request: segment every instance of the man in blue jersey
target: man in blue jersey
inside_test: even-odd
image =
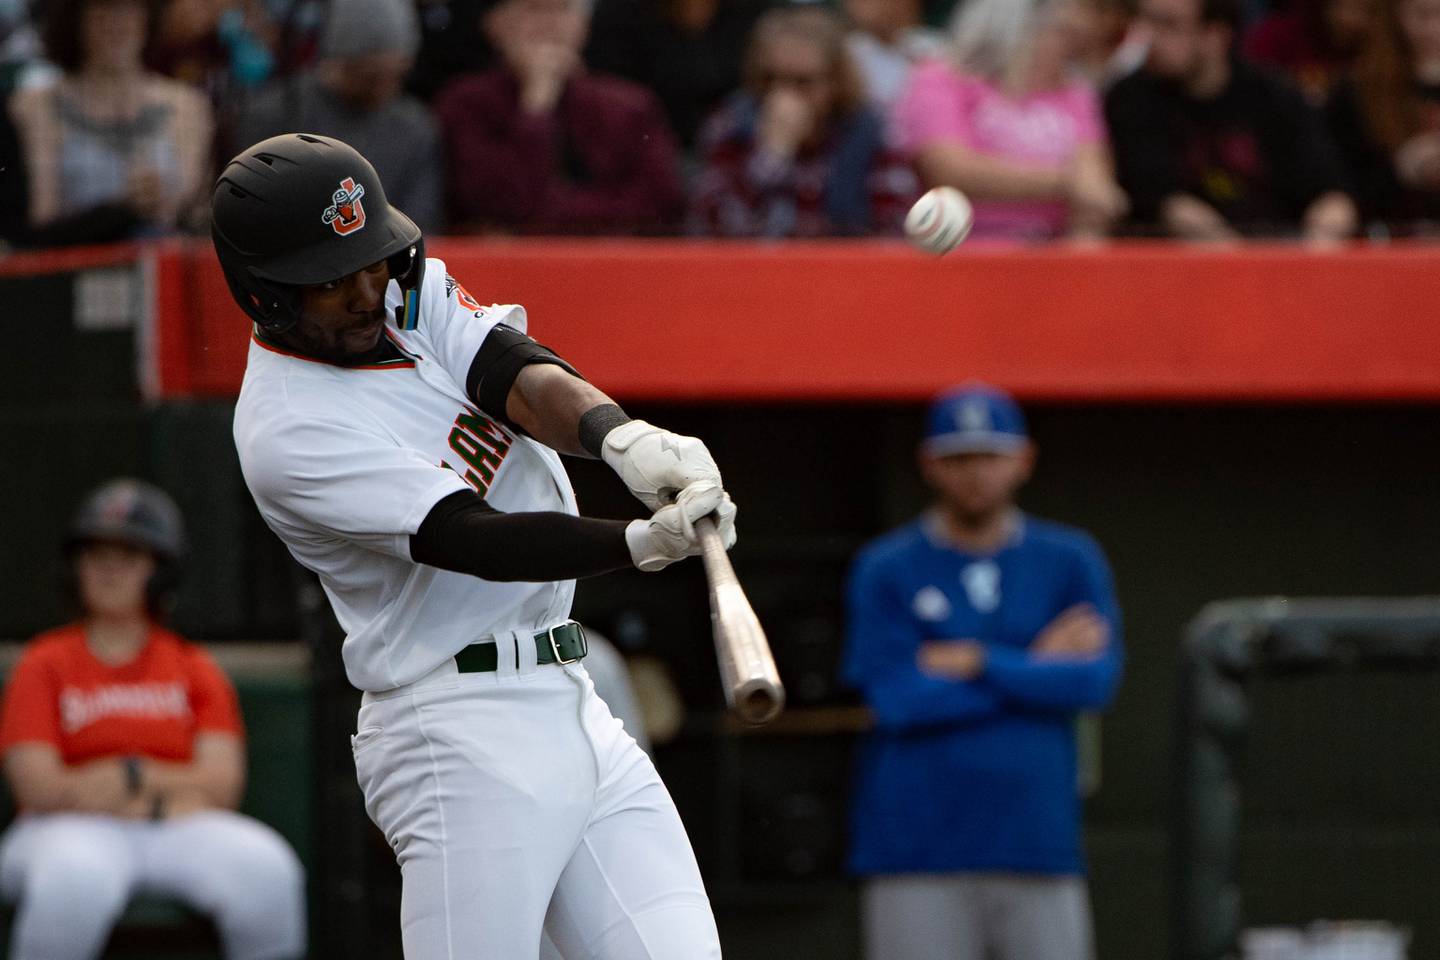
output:
[[[851,571],[845,677],[872,707],[876,728],[863,746],[852,812],[851,870],[866,877],[862,902],[868,960],[1089,960],[1095,953],[1081,852],[1075,714],[1109,704],[1121,673],[1120,619],[1110,574],[1100,547],[1086,533],[1024,515],[1015,505],[1015,494],[1031,475],[1035,454],[1022,412],[1010,397],[990,387],[969,386],[941,395],[934,404],[918,460],[936,503],[921,518],[866,545]]]

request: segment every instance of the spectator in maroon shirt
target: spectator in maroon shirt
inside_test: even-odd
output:
[[[496,69],[460,77],[443,88],[435,103],[449,162],[449,217],[455,229],[561,233],[661,232],[674,227],[683,208],[683,191],[678,170],[677,149],[654,94],[625,80],[584,71],[580,56],[588,26],[583,0],[497,0],[483,13],[482,26],[503,64]]]
[[[1292,0],[1289,8],[1272,13],[1255,24],[1245,37],[1244,52],[1249,59],[1276,67],[1287,73],[1313,103],[1324,103],[1336,80],[1355,63],[1375,20],[1375,0]]]
[[[689,228],[695,233],[725,236],[801,237],[897,233],[918,190],[918,180],[908,162],[888,146],[883,118],[865,105],[863,85],[846,47],[846,28],[835,13],[815,6],[773,9],[760,19],[752,36],[744,68],[745,89],[709,120],[699,140],[702,164],[692,199]]]

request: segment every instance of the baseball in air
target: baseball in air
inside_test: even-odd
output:
[[[940,186],[931,189],[921,196],[910,209],[904,223],[906,235],[914,246],[936,255],[942,255],[954,249],[967,237],[973,224],[973,207],[963,192],[949,186]]]

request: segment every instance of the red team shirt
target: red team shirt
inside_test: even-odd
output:
[[[195,738],[202,731],[244,736],[234,687],[210,656],[199,647],[158,626],[152,628],[148,641],[136,659],[119,667],[98,661],[86,645],[83,624],[71,624],[39,635],[27,646],[6,687],[0,721],[0,754],[21,743],[42,743],[55,746],[68,766],[104,757],[136,755],[163,761],[190,762]]]

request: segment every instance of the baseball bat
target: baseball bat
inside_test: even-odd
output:
[[[707,516],[695,522],[709,589],[713,635],[722,683],[729,706],[746,723],[760,725],[773,720],[783,708],[785,695],[767,639],[755,613],[739,582],[712,517]]]

